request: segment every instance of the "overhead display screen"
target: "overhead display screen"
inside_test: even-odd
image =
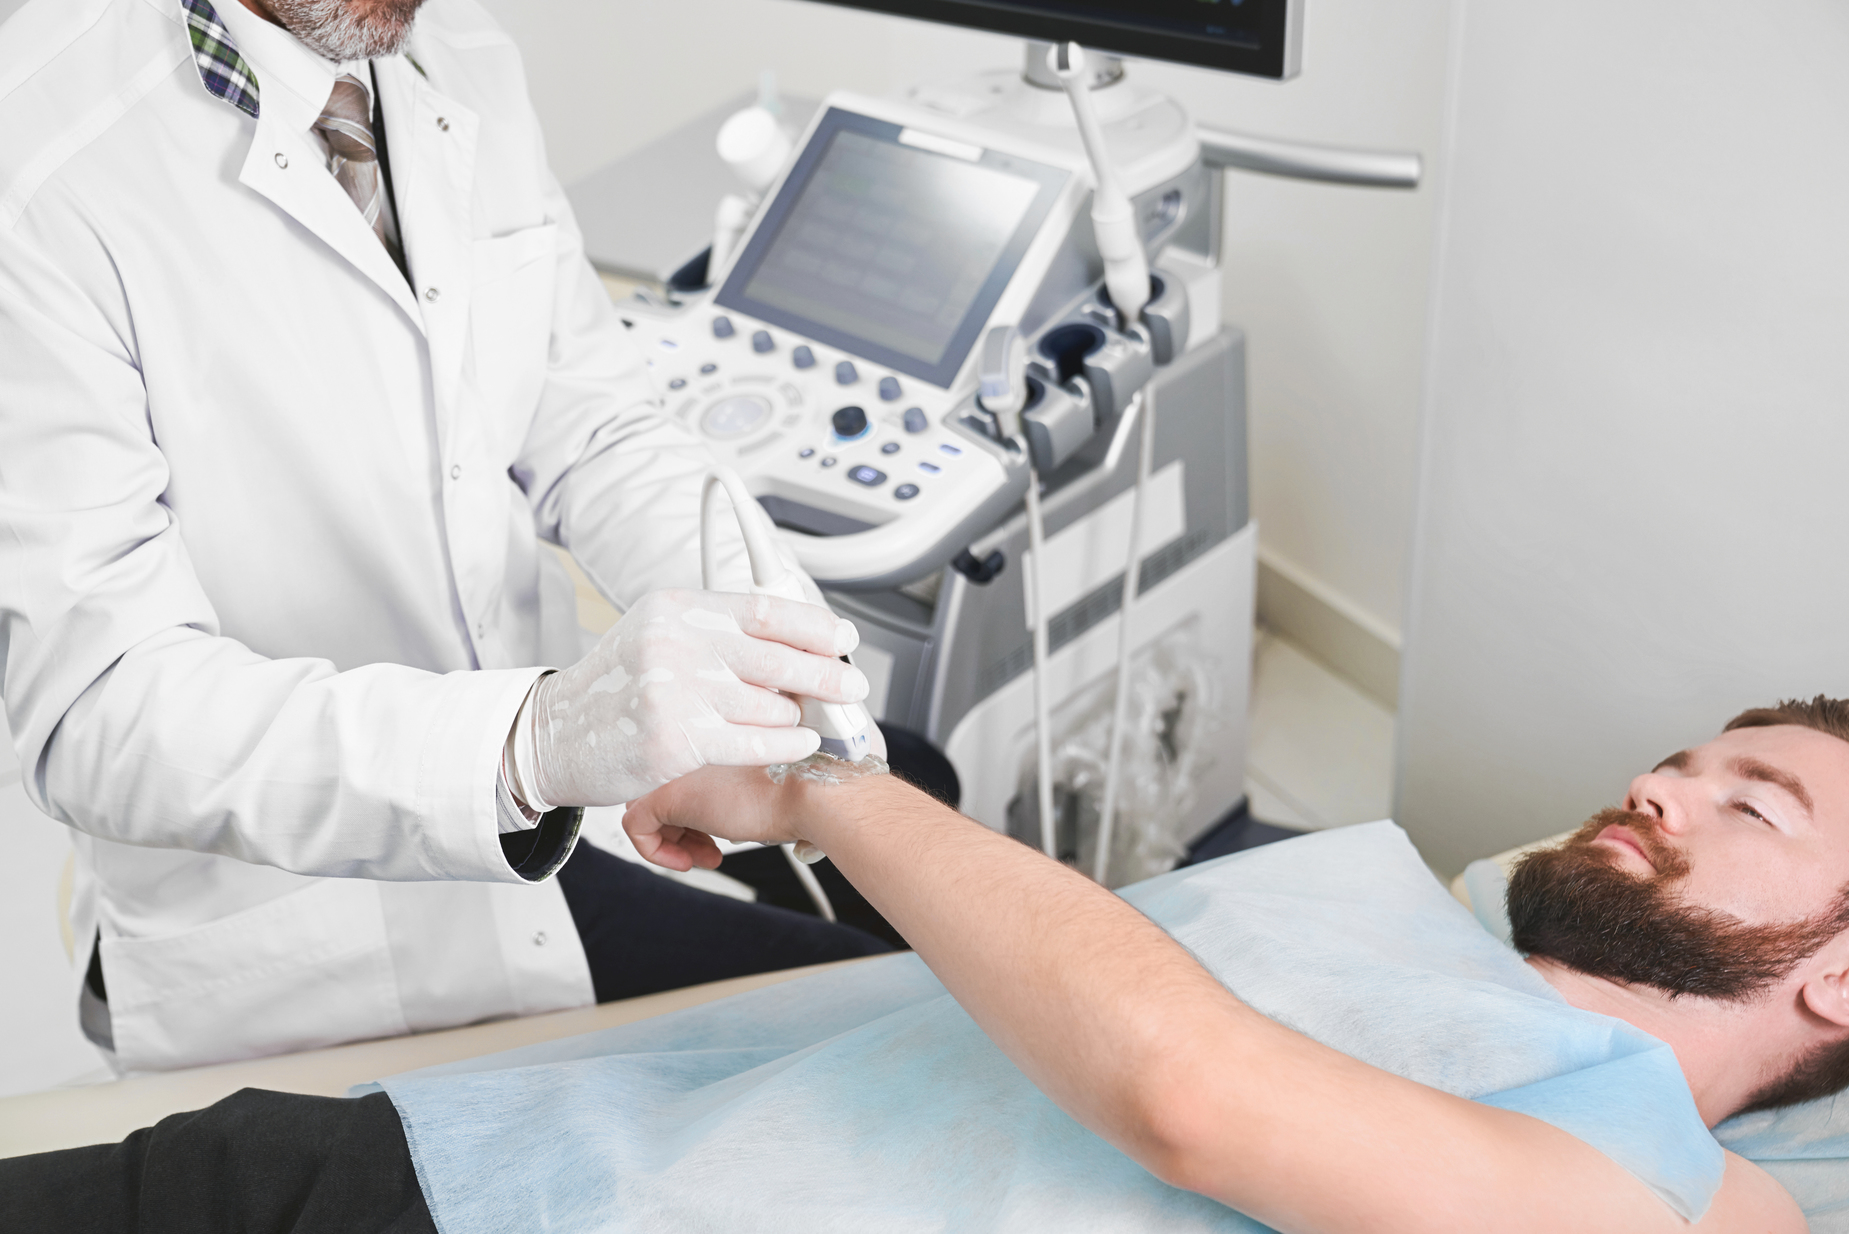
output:
[[[1072,40],[1101,51],[1176,61],[1271,78],[1289,78],[1298,72],[1303,0],[823,0],[835,4],[1053,42]]]
[[[1066,179],[1064,171],[908,130],[853,113],[830,108],[717,297],[717,303],[939,386],[950,385]]]

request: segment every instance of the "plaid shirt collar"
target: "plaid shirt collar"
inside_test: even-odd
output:
[[[207,0],[180,0],[192,45],[195,65],[205,89],[214,96],[231,104],[254,119],[260,114],[258,81],[253,70],[239,53],[219,15]],[[242,0],[226,0],[230,3],[238,3]]]

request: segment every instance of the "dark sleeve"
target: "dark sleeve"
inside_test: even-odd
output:
[[[529,829],[502,834],[499,838],[506,859],[515,872],[529,881],[542,881],[555,873],[571,855],[580,831],[583,815],[582,807],[561,807],[542,815],[537,825]]]

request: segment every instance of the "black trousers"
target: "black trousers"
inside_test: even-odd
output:
[[[0,1160],[0,1230],[10,1234],[437,1234],[415,1174],[400,1121],[384,1093],[351,1100],[245,1089],[204,1110],[174,1115],[117,1143]]]
[[[707,892],[669,879],[582,842],[556,876],[565,895],[588,960],[597,1001],[604,1002],[734,977],[892,951],[888,943],[852,926],[829,923],[818,916],[768,904],[747,902]]]

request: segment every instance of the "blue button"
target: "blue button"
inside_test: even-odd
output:
[[[919,470],[929,474],[937,474],[941,472],[941,468],[937,464],[926,461],[922,461],[918,464]]]
[[[881,378],[878,388],[880,396],[884,401],[892,401],[898,399],[902,393],[899,381],[890,375]]]
[[[857,465],[849,470],[848,477],[858,483],[871,487],[884,483],[887,478],[886,473],[867,465]]]
[[[709,362],[701,365],[699,372],[703,375],[709,375],[717,371],[718,367],[716,363]]]
[[[806,345],[798,345],[791,353],[793,366],[799,369],[807,369],[813,367],[815,363],[815,359],[812,349]]]
[[[901,501],[913,499],[921,492],[916,484],[907,483],[899,486],[894,490],[894,497]]]
[[[772,351],[775,345],[769,331],[759,330],[752,335],[751,341],[754,352],[762,354]]]
[[[672,379],[668,383],[668,388],[672,390],[678,390],[684,388],[687,384],[686,378],[677,377]]]
[[[846,385],[855,383],[858,379],[857,369],[852,362],[846,360],[837,363],[835,370],[835,378],[838,384]]]
[[[814,456],[816,452],[814,448],[806,447],[799,451],[798,456],[801,459],[807,459]]]
[[[938,448],[940,452],[948,456],[954,457],[961,456],[962,450],[958,447],[945,443],[940,443]]]
[[[908,433],[918,433],[924,431],[928,426],[928,420],[922,409],[918,407],[907,408],[903,415],[903,426]]]
[[[836,457],[832,456],[824,456],[820,461],[820,465],[824,468],[831,468],[835,466],[838,461]]]
[[[724,339],[732,337],[736,331],[733,323],[728,317],[718,316],[712,322],[712,332],[715,338]]]
[[[899,442],[886,442],[881,447],[881,453],[889,455],[899,452],[900,447]]]

